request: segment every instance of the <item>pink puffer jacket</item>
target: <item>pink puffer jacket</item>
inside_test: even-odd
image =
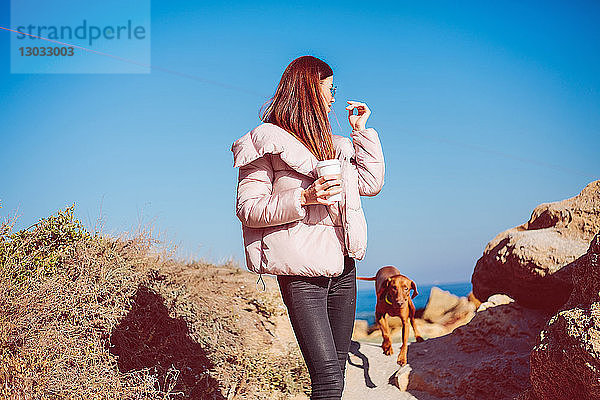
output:
[[[234,167],[239,167],[236,208],[236,213],[242,224],[247,269],[260,274],[318,276],[337,276],[342,274],[344,253],[360,261],[364,257],[367,243],[367,226],[361,203],[360,196],[375,196],[383,188],[385,171],[382,147],[376,131],[372,128],[352,132],[351,139],[337,135],[332,135],[337,158],[341,160],[343,185],[342,201],[331,206],[321,205],[301,205],[301,191],[307,188],[318,178],[316,170],[317,159],[302,143],[285,130],[271,123],[263,123],[234,142],[231,148],[234,155]]]

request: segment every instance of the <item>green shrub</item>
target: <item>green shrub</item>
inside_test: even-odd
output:
[[[59,210],[56,214],[41,220],[28,228],[12,233],[11,228],[7,223],[3,223],[0,229],[0,271],[11,281],[15,288],[20,286],[33,277],[40,278],[56,273],[69,252],[73,250],[73,244],[80,241],[88,242],[99,240],[99,236],[92,236],[74,216],[75,203],[63,210]]]

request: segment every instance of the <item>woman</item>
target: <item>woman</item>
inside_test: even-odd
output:
[[[236,213],[242,224],[247,268],[257,273],[276,275],[283,300],[287,308],[291,324],[311,377],[312,399],[341,399],[344,384],[346,364],[354,322],[356,297],[356,278],[355,259],[362,260],[366,250],[367,227],[359,196],[375,196],[384,185],[384,162],[382,149],[376,130],[365,127],[370,111],[366,104],[348,100],[349,121],[352,128],[352,141],[344,136],[332,135],[328,115],[334,100],[333,71],[324,61],[311,56],[302,56],[291,62],[284,72],[274,95],[261,117],[263,123],[233,143],[234,167],[239,167]],[[319,160],[336,158],[341,161],[341,174],[317,177],[316,166]],[[335,202],[328,198],[340,192],[343,200]]]

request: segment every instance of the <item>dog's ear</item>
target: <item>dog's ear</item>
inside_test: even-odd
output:
[[[411,297],[413,300],[418,294],[417,288],[415,282],[411,280],[411,288],[413,291],[413,293]]]

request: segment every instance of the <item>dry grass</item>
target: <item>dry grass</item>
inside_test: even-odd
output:
[[[307,393],[309,379],[296,345],[281,344],[274,332],[273,318],[285,315],[275,291],[259,292],[252,286],[254,276],[232,265],[215,266],[201,262],[175,261],[170,250],[156,250],[157,240],[153,238],[151,228],[142,228],[132,235],[114,238],[98,233],[90,234],[73,216],[74,205],[13,234],[14,219],[2,221],[0,227],[0,397],[14,399],[70,398],[97,399],[270,399],[285,398],[297,393]]]

